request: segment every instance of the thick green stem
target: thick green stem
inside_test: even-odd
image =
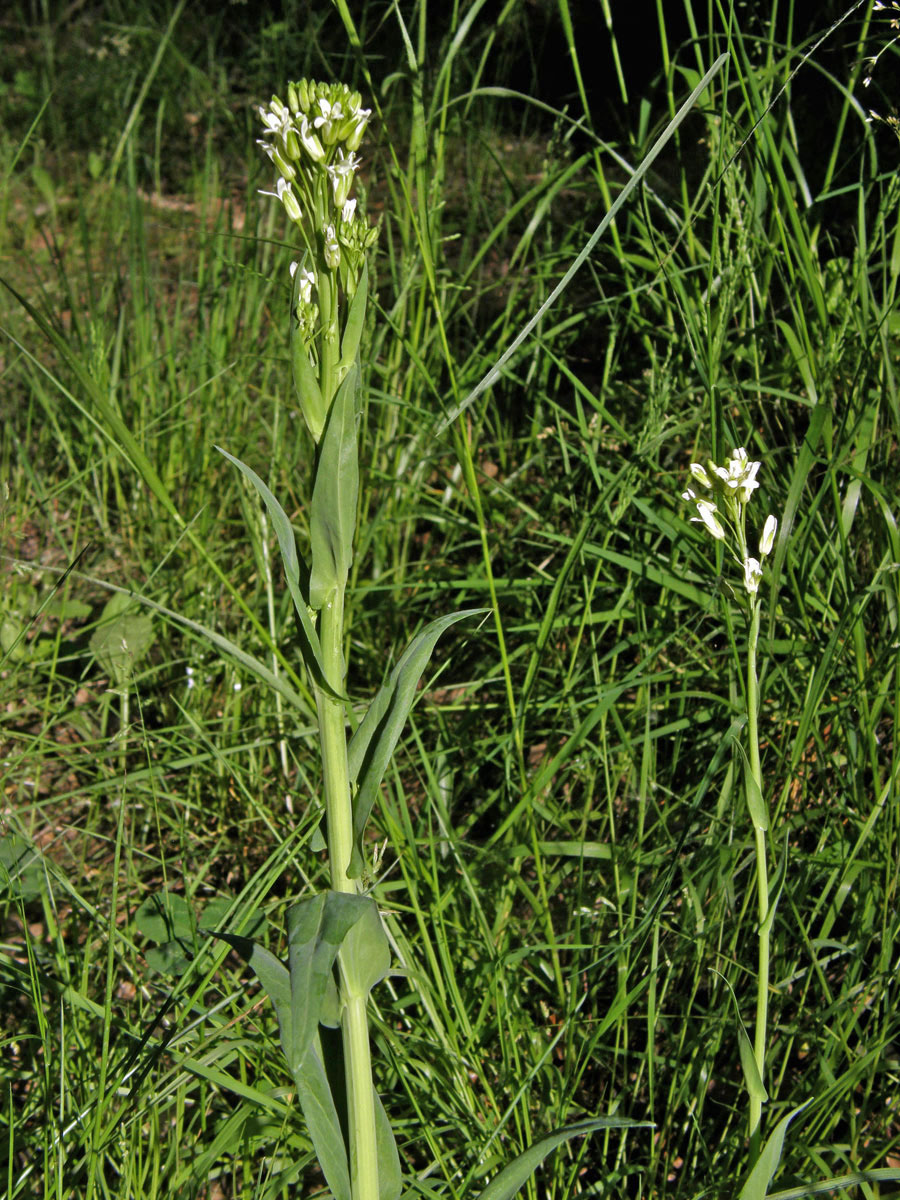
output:
[[[343,1008],[342,1027],[351,1150],[351,1176],[353,1200],[378,1200],[378,1181],[374,1094],[367,1017],[367,997],[350,993],[346,985],[342,962],[339,956]],[[317,700],[322,754],[331,884],[334,891],[354,893],[358,890],[357,882],[347,876],[351,855],[353,831],[344,708],[340,702],[318,689]],[[344,689],[343,643],[344,593],[339,588],[320,611],[320,641],[325,679],[335,693],[342,694]]]
[[[765,1057],[766,1053],[770,947],[769,899],[767,865],[766,831],[754,821],[759,925],[758,940],[757,1001],[754,1040],[754,1055],[760,1079],[765,1086]],[[753,597],[747,656],[747,697],[749,768],[759,796],[764,797],[759,747],[758,716],[759,701],[756,656],[759,633],[761,604],[758,597]],[[758,1157],[761,1141],[762,1098],[753,1089],[750,1100],[749,1129],[751,1144],[751,1156],[754,1160]]]
[[[318,689],[316,695],[322,755],[331,885],[334,891],[354,893],[357,889],[355,882],[347,876],[352,847],[352,813],[347,756],[345,717],[342,703]],[[320,638],[323,671],[326,681],[336,694],[342,694],[344,689],[343,638],[344,593],[338,588],[320,611]]]

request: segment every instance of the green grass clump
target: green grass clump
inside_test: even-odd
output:
[[[770,813],[770,875],[787,868],[771,934],[766,1131],[797,1107],[771,1194],[856,1171],[855,1195],[893,1195],[900,1158],[898,694],[898,147],[891,128],[892,15],[866,2],[803,29],[798,6],[654,6],[638,89],[613,5],[604,39],[616,98],[607,110],[593,92],[596,49],[573,4],[539,6],[574,67],[566,105],[543,103],[538,14],[524,37],[525,5],[361,6],[356,28],[327,5],[297,6],[284,25],[211,24],[204,40],[185,6],[32,13],[0,93],[0,326],[0,514],[2,1035],[0,1174],[12,1198],[307,1196],[323,1186],[280,1054],[275,1016],[240,961],[201,933],[212,926],[263,939],[282,957],[284,911],[302,890],[326,887],[315,716],[270,522],[215,443],[250,464],[277,493],[306,551],[309,519],[301,500],[314,449],[294,405],[288,350],[288,237],[254,144],[256,103],[303,73],[348,80],[379,113],[362,172],[370,218],[382,220],[365,337],[359,542],[348,591],[352,698],[360,710],[418,628],[453,608],[491,607],[487,624],[447,631],[377,805],[369,871],[399,969],[374,991],[374,1067],[416,1195],[474,1196],[514,1154],[555,1127],[598,1114],[654,1123],[562,1146],[527,1186],[529,1197],[736,1197],[750,1167],[737,1015],[752,1028],[757,944],[753,842],[742,789],[745,625],[730,566],[681,501],[690,461],[722,460],[737,445],[761,462],[761,504],[781,525],[764,584],[759,653],[762,775]],[[729,59],[582,266],[488,386],[478,386],[558,284],[686,96],[721,52]],[[531,86],[505,71],[521,43],[535,60]],[[111,626],[132,642],[126,666],[103,650]],[[83,41],[111,50],[95,57],[87,90]],[[72,133],[68,105],[100,121]]]

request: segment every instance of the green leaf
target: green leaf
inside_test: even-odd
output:
[[[363,867],[362,838],[377,792],[414,700],[418,683],[441,633],[459,620],[487,613],[489,609],[471,609],[449,614],[433,621],[415,637],[371,702],[348,746],[348,762],[351,784],[358,785],[353,801],[354,841],[348,875],[354,878],[361,874]]]
[[[795,1116],[808,1106],[810,1099],[782,1118],[765,1144],[757,1161],[740,1192],[738,1200],[765,1200],[768,1186],[781,1160],[785,1135],[789,1124]]]
[[[217,450],[227,459],[235,465],[254,486],[265,504],[277,536],[289,590],[305,636],[304,659],[311,674],[319,686],[324,687],[331,695],[331,689],[327,687],[321,665],[321,650],[318,637],[300,588],[299,561],[294,533],[289,520],[281,505],[266,484],[252,469],[217,445]]]
[[[378,1165],[379,1187],[379,1200],[398,1200],[402,1190],[402,1172],[396,1142],[390,1122],[379,1095],[376,1090],[375,1096],[376,1149]]]
[[[145,951],[146,962],[162,974],[182,975],[192,963],[198,949],[197,931],[208,932],[216,925],[224,921],[233,907],[233,901],[225,896],[215,897],[207,903],[198,920],[186,899],[181,895],[163,890],[145,899],[135,914],[135,927],[146,937],[160,944]],[[249,933],[255,932],[265,921],[264,915],[258,909],[242,913],[242,920]]]
[[[767,808],[765,801],[758,784],[752,773],[749,764],[745,760],[745,786],[747,803],[752,822],[755,828],[761,831],[766,831],[769,827],[769,822]]]
[[[383,927],[375,900],[370,896],[359,896],[365,906],[354,926],[347,933],[341,951],[342,970],[347,993],[357,997],[366,997],[371,989],[386,976],[390,968],[390,945]]]
[[[279,1024],[282,1049],[289,1060],[293,1036],[290,975],[287,969],[276,956],[260,945],[245,937],[210,930],[207,935],[225,942],[250,966],[274,1006]]]
[[[191,939],[195,931],[190,907],[184,897],[166,890],[162,890],[149,897],[140,905],[135,914],[135,926],[144,936],[158,943],[164,943],[180,939]]]
[[[351,299],[341,344],[341,359],[339,365],[342,372],[348,371],[356,360],[364,325],[368,290],[368,269],[365,259],[356,291]]]
[[[302,1064],[293,1074],[301,1106],[320,1167],[335,1200],[352,1200],[347,1150],[339,1117],[327,1076],[320,1057],[318,1045],[314,1044],[310,1048]]]
[[[186,952],[185,945],[181,940],[173,940],[154,947],[148,948],[145,953],[146,962],[150,968],[163,975],[180,976],[184,974],[190,966],[192,960]]]
[[[7,898],[27,900],[41,894],[43,890],[44,875],[40,852],[24,838],[13,832],[7,832],[0,840],[0,892],[5,892]]]
[[[653,1122],[640,1122],[614,1117],[602,1117],[583,1121],[558,1129],[546,1135],[528,1148],[503,1169],[480,1194],[477,1200],[510,1200],[527,1181],[547,1155],[559,1145],[573,1137],[594,1132],[599,1129],[608,1128],[653,1127]]]
[[[738,1034],[740,1058],[745,1081],[750,1097],[758,1100],[761,1104],[765,1104],[769,1099],[767,1091],[763,1082],[749,1037],[739,1017]]]
[[[132,676],[134,664],[145,655],[154,639],[152,619],[145,613],[128,611],[133,605],[129,596],[122,593],[115,593],[105,605],[98,627],[91,636],[89,644],[92,652],[108,676],[120,687],[127,686]]]
[[[337,955],[349,932],[375,901],[361,895],[326,891],[292,906],[287,913],[287,921],[292,1012],[292,1041],[288,1055],[289,1066],[293,1074],[304,1060],[315,1037],[324,1006],[329,1022],[333,1021],[336,1000],[332,969]]]
[[[320,449],[310,510],[310,533],[312,560],[309,589],[311,608],[318,610],[324,606],[333,592],[345,586],[352,558],[358,495],[358,464],[356,426],[356,401],[359,378],[359,368],[354,364],[339,387],[332,403]]]

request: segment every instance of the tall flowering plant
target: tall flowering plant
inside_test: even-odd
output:
[[[772,552],[778,528],[777,518],[770,513],[765,519],[757,543],[758,557],[750,553],[751,544],[748,534],[748,507],[759,484],[756,477],[762,463],[750,460],[744,447],[733,450],[725,465],[690,463],[691,484],[681,497],[695,506],[698,515],[691,519],[701,524],[713,538],[726,544],[742,574],[743,591],[749,611],[746,667],[747,751],[744,761],[745,796],[755,840],[758,925],[758,967],[754,1039],[752,1048],[742,1026],[739,1030],[741,1058],[749,1096],[749,1130],[753,1158],[759,1157],[762,1107],[768,1098],[765,1083],[770,946],[770,933],[777,899],[769,896],[766,834],[770,824],[764,795],[759,746],[759,692],[757,653],[762,603],[760,591],[765,561]]]
[[[278,172],[274,190],[263,192],[279,201],[297,238],[299,256],[291,265],[291,363],[297,402],[316,450],[307,492],[309,535],[307,571],[303,574],[293,529],[279,501],[256,472],[225,450],[220,451],[252,482],[267,509],[279,541],[286,580],[298,619],[302,656],[316,699],[331,887],[290,906],[286,915],[288,950],[287,966],[262,946],[227,933],[217,933],[246,959],[275,1004],[284,1051],[319,1164],[334,1200],[397,1200],[404,1184],[394,1134],[373,1083],[367,1012],[370,991],[390,970],[389,944],[374,897],[364,891],[365,831],[384,775],[438,638],[452,623],[488,610],[464,610],[435,618],[413,639],[349,736],[345,658],[345,595],[355,542],[359,483],[357,427],[361,373],[359,359],[368,292],[367,253],[377,238],[351,193],[361,160],[357,154],[370,116],[359,95],[343,85],[304,80],[288,85],[286,104],[277,96],[259,110],[264,132],[258,143]],[[603,1127],[635,1125],[635,1121],[600,1116],[555,1131],[525,1151],[491,1181],[480,1200],[510,1200],[545,1155],[567,1138]]]

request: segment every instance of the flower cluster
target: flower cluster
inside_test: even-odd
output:
[[[287,85],[287,104],[274,95],[267,107],[258,107],[265,135],[257,141],[280,174],[274,192],[262,191],[280,200],[290,220],[298,225],[312,259],[322,258],[330,271],[342,267],[342,246],[347,255],[350,278],[354,283],[363,254],[374,242],[378,233],[356,214],[357,200],[349,198],[352,184],[361,163],[357,153],[372,111],[362,107],[360,94],[339,83],[328,84],[306,79]],[[342,284],[347,285],[346,271],[342,271]]]
[[[744,447],[734,449],[724,467],[710,461],[707,468],[698,463],[690,463],[691,477],[709,494],[698,496],[691,487],[682,494],[683,499],[695,505],[699,514],[691,520],[701,523],[716,540],[728,540],[727,526],[731,533],[737,560],[742,565],[744,586],[748,594],[755,595],[758,591],[762,576],[762,562],[772,551],[777,530],[777,519],[772,515],[767,516],[759,541],[759,558],[749,555],[746,534],[746,507],[753,493],[759,486],[756,476],[761,465],[759,461],[751,461]]]

